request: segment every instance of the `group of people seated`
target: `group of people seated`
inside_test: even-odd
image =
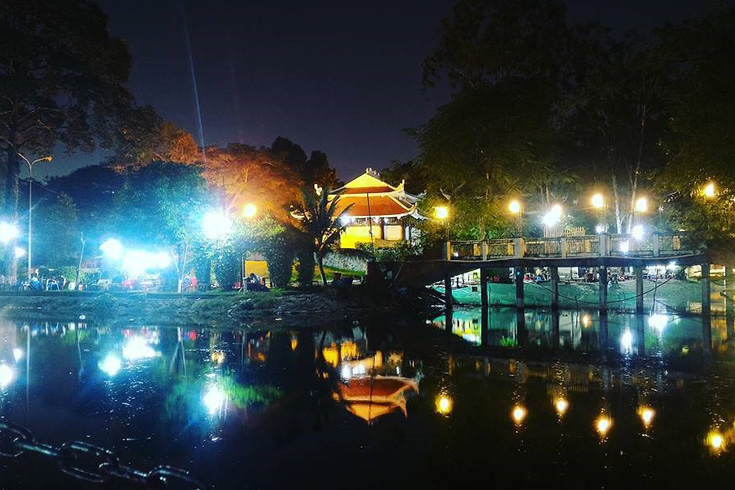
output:
[[[5,275],[0,274],[0,291],[8,290],[19,291],[25,290],[38,291],[55,291],[67,289],[69,283],[64,276],[55,276],[39,278],[37,274],[32,274],[30,281],[19,278],[15,282],[11,282]]]
[[[266,287],[264,278],[261,278],[254,273],[251,272],[246,278],[245,282],[245,286],[247,291],[253,291],[266,292],[270,290]]]

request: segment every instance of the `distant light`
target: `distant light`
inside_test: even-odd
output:
[[[349,366],[345,364],[342,368],[341,371],[341,375],[342,379],[346,380],[350,378],[351,376],[351,370]]]
[[[549,227],[554,226],[560,222],[562,216],[563,210],[560,205],[556,204],[544,215],[542,220],[543,224]]]
[[[630,249],[630,245],[628,241],[621,241],[619,247],[621,253],[628,253]]]
[[[207,391],[203,397],[202,401],[207,410],[210,415],[213,415],[220,411],[224,404],[225,400],[225,394],[218,386],[214,385],[209,387]]]
[[[621,348],[624,353],[628,353],[632,352],[633,334],[629,329],[626,329],[622,335],[620,340]]]
[[[642,240],[644,236],[645,232],[645,227],[641,224],[636,224],[632,229],[632,233],[631,233],[634,239],[638,240]]]
[[[434,212],[435,218],[442,220],[443,220],[447,219],[449,215],[449,211],[447,207],[443,206],[436,206]]]
[[[228,217],[222,211],[209,211],[204,216],[202,220],[202,229],[206,238],[212,240],[221,239],[227,236],[231,232],[232,224]]]
[[[437,412],[443,415],[448,415],[453,409],[453,402],[451,397],[445,394],[442,394],[437,397],[435,401],[435,407]]]
[[[251,203],[247,204],[246,204],[243,210],[243,216],[246,218],[250,218],[254,217],[257,211],[257,209],[255,205]]]
[[[107,240],[100,245],[100,249],[104,255],[113,260],[119,260],[123,255],[123,245],[116,239],[112,238]]]
[[[13,356],[15,361],[17,362],[21,360],[23,358],[24,354],[23,350],[19,348],[14,348],[13,351]]]
[[[0,364],[0,389],[4,389],[10,385],[13,381],[15,377],[15,373],[13,369],[9,366],[5,364]]]
[[[582,317],[581,322],[582,320],[582,325],[586,328],[590,326],[591,324],[591,318],[588,314],[584,314]]]
[[[597,226],[596,224],[595,230],[597,234],[600,234],[605,232],[606,226],[602,224],[598,224]]]
[[[509,203],[509,211],[514,214],[519,214],[521,211],[521,205],[519,201],[515,200],[514,200]]]
[[[658,330],[663,330],[667,325],[669,321],[668,315],[662,314],[654,314],[649,317],[648,322],[649,326]]]
[[[340,217],[340,221],[341,225],[345,226],[350,224],[351,220],[351,217],[346,215],[344,215]]]
[[[636,200],[635,207],[635,211],[640,213],[644,213],[648,211],[648,199],[645,197],[641,197]]]
[[[10,223],[4,222],[0,222],[0,242],[6,244],[19,236],[19,231],[16,225]]]
[[[656,413],[654,409],[650,407],[646,406],[640,406],[638,412],[638,413],[645,428],[649,428],[652,424]]]
[[[707,198],[714,198],[717,194],[715,185],[713,182],[709,182],[703,189],[703,195]]]
[[[592,196],[591,202],[593,206],[593,207],[598,209],[603,208],[605,204],[603,195],[601,193],[597,193]]]
[[[119,357],[112,354],[110,354],[102,361],[97,364],[100,370],[109,376],[112,377],[116,376],[122,368],[122,363]]]
[[[567,410],[569,406],[569,401],[562,397],[558,397],[554,402],[554,406],[559,417],[563,417]]]
[[[595,421],[595,428],[599,435],[604,438],[609,431],[612,425],[612,419],[605,414],[601,414]]]
[[[167,252],[152,252],[136,250],[132,250],[124,253],[122,264],[122,268],[132,277],[136,277],[148,270],[159,269],[165,269],[171,264],[172,260],[170,256]]]
[[[678,266],[676,261],[672,261],[665,267],[669,270],[673,270],[677,269]]]
[[[25,256],[26,254],[26,250],[21,247],[15,247],[14,251],[15,253],[15,257],[17,258],[21,258]]]
[[[527,415],[527,409],[521,405],[517,405],[512,409],[511,416],[513,420],[516,425],[521,425]]]

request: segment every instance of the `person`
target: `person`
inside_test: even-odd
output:
[[[194,291],[198,291],[198,281],[196,275],[191,275],[190,278],[190,286],[193,292]]]
[[[191,286],[191,279],[188,273],[184,277],[182,285],[182,290],[183,292],[187,292],[190,290]]]
[[[5,275],[0,273],[0,290],[5,290],[7,286],[7,280],[5,276]]]

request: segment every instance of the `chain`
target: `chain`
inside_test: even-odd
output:
[[[172,486],[194,490],[205,490],[206,486],[191,476],[187,471],[167,466],[158,466],[147,473],[121,464],[115,453],[107,449],[83,442],[77,441],[66,442],[58,448],[35,440],[31,432],[27,429],[12,423],[0,420],[0,458],[17,458],[26,453],[35,453],[58,462],[59,468],[62,472],[76,479],[99,484],[115,479],[127,481],[150,488],[166,488]]]

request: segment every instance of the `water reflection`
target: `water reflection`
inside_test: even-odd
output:
[[[726,482],[730,472],[716,461],[734,464],[735,381],[728,367],[733,351],[723,350],[713,364],[701,362],[701,325],[693,318],[662,314],[644,317],[611,314],[601,318],[593,312],[526,310],[519,326],[516,310],[455,310],[450,328],[462,341],[444,333],[441,320],[395,327],[387,323],[339,325],[322,329],[226,330],[144,327],[123,329],[83,323],[0,323],[0,415],[29,426],[40,439],[57,441],[80,439],[113,448],[126,460],[144,468],[163,463],[185,467],[220,488],[241,488],[244,473],[256,488],[280,488],[296,482],[308,487],[319,482],[313,470],[330,454],[369,468],[386,459],[402,461],[394,476],[406,484],[433,486],[452,480],[449,468],[463,467],[469,476],[488,481],[511,470],[521,475],[519,482],[573,483],[613,487],[636,475],[659,486],[677,484],[666,468],[677,467],[702,484]],[[354,476],[348,465],[338,464],[328,470],[343,482]],[[727,345],[725,328],[712,332],[719,345]],[[367,472],[365,486],[380,483],[380,478]],[[30,488],[35,483],[33,474],[21,481]]]

